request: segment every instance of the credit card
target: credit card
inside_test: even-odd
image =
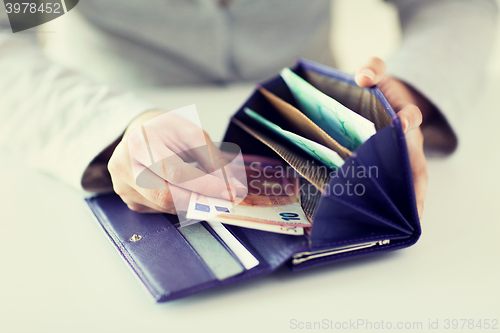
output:
[[[224,225],[217,221],[213,220],[207,222],[210,226],[217,234],[222,240],[238,258],[241,263],[245,268],[245,269],[249,270],[257,266],[259,262],[245,246],[229,231],[228,231]]]
[[[219,280],[223,280],[239,274],[245,271],[245,269],[239,261],[233,257],[231,253],[200,223],[197,223],[178,228],[179,231],[191,245],[214,275]]]

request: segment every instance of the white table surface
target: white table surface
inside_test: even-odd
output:
[[[445,319],[500,319],[499,218],[499,132],[500,114],[497,102],[500,80],[493,80],[481,101],[466,117],[459,150],[450,158],[429,160],[430,180],[424,217],[422,237],[416,245],[404,250],[322,267],[293,274],[286,267],[269,276],[203,293],[169,303],[155,304],[114,249],[89,212],[79,192],[18,162],[15,156],[7,156],[0,159],[1,206],[0,213],[0,332],[283,332],[294,331],[291,320],[305,323],[326,320],[336,322],[364,320],[387,324],[422,322],[425,332],[430,321],[439,320],[439,331],[444,331]],[[252,86],[238,86],[229,88],[161,89],[139,93],[167,110],[195,103],[200,113],[203,126],[216,141],[221,139],[230,114],[245,100]]]

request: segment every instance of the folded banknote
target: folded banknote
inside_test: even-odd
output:
[[[299,109],[308,117],[339,143],[351,151],[355,150],[369,138],[376,133],[375,125],[369,120],[349,109],[334,99],[323,93],[317,89],[308,82],[287,68],[281,70],[281,76],[299,104]]]

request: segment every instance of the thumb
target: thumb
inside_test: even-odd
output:
[[[355,80],[358,86],[365,88],[370,87],[377,84],[385,78],[386,74],[386,66],[383,60],[377,57],[371,57],[365,65],[361,67],[355,75]]]

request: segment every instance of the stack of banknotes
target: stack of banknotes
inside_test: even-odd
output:
[[[281,161],[270,158],[260,156],[244,155],[244,170],[246,174],[248,187],[248,193],[245,198],[236,198],[232,201],[209,197],[193,192],[190,199],[187,215],[189,219],[206,221],[210,222],[215,221],[226,224],[272,232],[294,235],[304,235],[304,229],[312,225],[305,215],[300,203],[299,182],[298,174],[291,169],[286,168]]]
[[[300,174],[290,171],[281,160],[248,155],[243,157],[245,162],[244,168],[248,187],[248,196],[229,201],[205,196],[198,193],[192,193],[186,217],[195,220],[220,223],[290,235],[303,235],[312,225],[302,208],[299,181]],[[301,77],[290,70],[285,68],[280,74],[294,96],[300,111],[289,105],[283,106],[290,112],[299,112],[312,121],[321,133],[322,137],[321,143],[314,140],[315,135],[303,136],[283,128],[267,119],[265,113],[245,108],[244,113],[262,128],[307,154],[313,160],[317,161],[333,170],[342,167],[345,158],[376,133],[375,124],[317,89]],[[262,92],[274,106],[287,104],[283,101],[275,101],[279,99],[264,89]],[[334,142],[327,147],[323,143]]]

